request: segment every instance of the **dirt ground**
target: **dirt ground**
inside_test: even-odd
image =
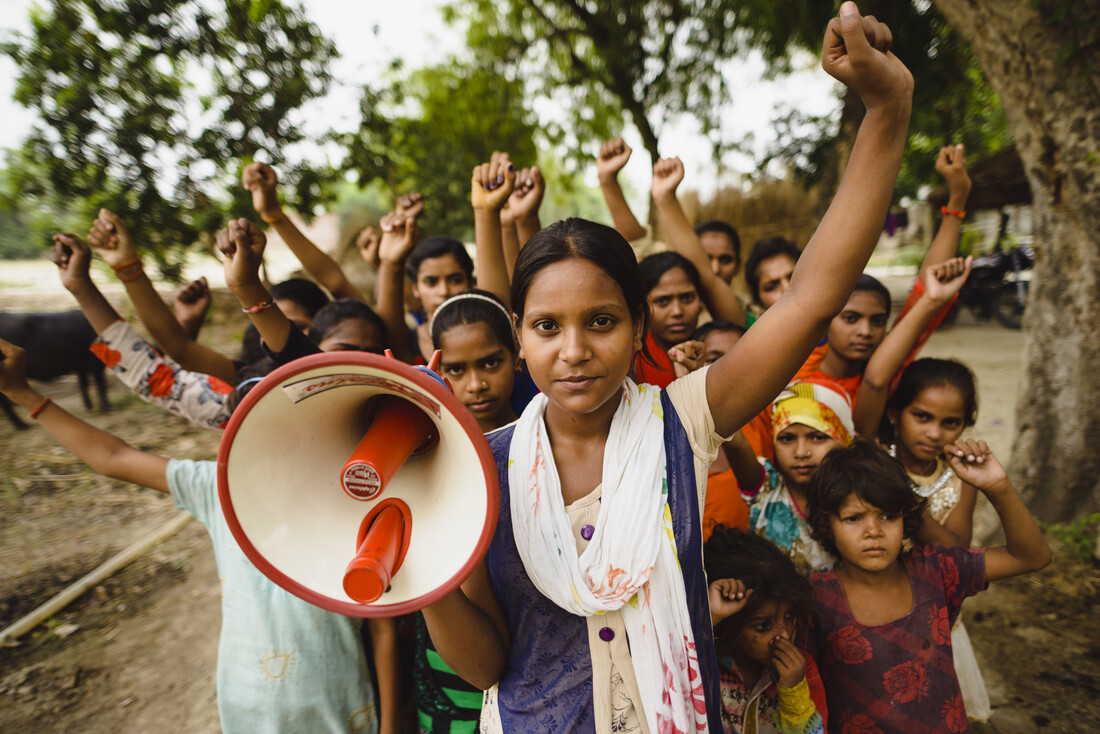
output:
[[[0,730],[14,732],[84,732],[102,734],[172,730],[181,734],[218,731],[214,676],[220,612],[219,587],[212,551],[203,528],[196,522],[92,590],[12,646],[0,649]],[[1083,732],[1100,730],[1100,572],[1095,565],[1079,565],[1059,549],[1055,563],[1042,573],[996,585],[967,603],[963,613],[996,710],[991,722],[973,727],[979,732]],[[164,495],[93,475],[36,426],[19,432],[0,419],[0,627],[6,627],[118,551],[167,522],[178,512]],[[927,356],[952,356],[967,362],[979,376],[982,410],[973,434],[988,440],[1002,458],[1010,452],[1022,335],[994,325],[977,325],[964,314],[953,329],[936,334],[924,350]],[[68,410],[144,449],[176,458],[212,459],[220,436],[198,429],[138,401],[112,380],[110,413],[88,413],[81,404],[74,377],[39,386]],[[0,310],[57,310],[69,307],[67,296],[37,282],[29,288],[15,288],[5,272]],[[227,292],[217,292],[217,310],[203,338],[214,347],[230,351],[243,326],[232,314]]]

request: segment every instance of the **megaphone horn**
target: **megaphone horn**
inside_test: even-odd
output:
[[[231,417],[218,452],[219,497],[227,524],[244,553],[262,573],[291,593],[331,611],[352,616],[397,616],[425,607],[457,588],[481,561],[491,541],[499,505],[497,470],[490,449],[474,418],[452,394],[443,378],[394,360],[360,352],[338,352],[301,358],[272,372],[249,393]]]

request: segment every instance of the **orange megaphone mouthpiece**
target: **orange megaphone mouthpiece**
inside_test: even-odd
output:
[[[373,406],[373,421],[341,471],[341,485],[348,495],[359,500],[372,500],[378,496],[408,458],[431,447],[438,438],[437,426],[428,415],[409,401],[392,395],[377,397]]]
[[[389,587],[393,575],[400,567],[408,548],[411,528],[411,518],[406,504],[394,499],[382,501],[364,520],[359,531],[356,554],[345,570],[343,585],[345,593],[356,602],[368,604],[377,601]]]

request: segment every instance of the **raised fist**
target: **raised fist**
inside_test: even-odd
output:
[[[471,185],[471,202],[474,209],[498,212],[505,204],[513,190],[516,174],[513,165],[505,160],[478,165],[473,169]]]
[[[101,209],[87,237],[87,242],[106,263],[115,270],[138,259],[134,242],[126,226],[117,216],[105,209]]]
[[[850,1],[842,4],[839,16],[829,21],[823,43],[822,66],[825,71],[858,94],[868,110],[893,104],[908,109],[912,104],[913,76],[900,60],[889,51],[893,39],[890,29],[872,16],[861,16],[855,3]]]
[[[410,216],[402,216],[395,211],[384,215],[380,221],[382,233],[378,251],[380,260],[389,263],[404,263],[415,246],[418,240],[418,229],[415,218]]]
[[[227,287],[235,290],[240,287],[260,284],[259,269],[263,261],[263,252],[266,245],[266,238],[263,232],[248,219],[230,220],[227,228],[219,231],[216,238],[219,251],[225,256],[224,268]]]
[[[659,159],[654,165],[653,171],[652,194],[654,199],[658,200],[664,197],[674,196],[677,188],[684,178],[684,166],[679,157]]]
[[[397,198],[395,213],[401,216],[406,217],[418,218],[423,211],[424,203],[423,196],[417,192],[411,192]]]
[[[969,276],[971,269],[973,258],[956,257],[931,267],[926,270],[923,277],[926,295],[934,301],[941,303],[946,303],[959,291]]]
[[[50,252],[50,259],[58,266],[60,279],[64,287],[70,291],[90,281],[89,268],[91,257],[91,253],[86,244],[75,234],[67,233],[59,233],[52,237],[54,244]]]
[[[961,199],[965,201],[971,189],[971,180],[966,170],[964,149],[962,143],[954,146],[945,146],[940,149],[934,169],[944,178],[949,190],[949,196],[953,199]]]
[[[508,200],[506,209],[510,210],[511,216],[517,220],[532,216],[537,216],[540,205],[545,193],[545,180],[537,167],[523,168],[517,175],[514,189]]]
[[[285,216],[278,200],[277,189],[278,179],[275,170],[265,163],[253,162],[245,167],[242,173],[242,186],[252,193],[252,203],[255,210],[265,222],[274,222]]]
[[[190,334],[193,327],[195,334],[199,327],[204,319],[211,303],[211,293],[206,278],[202,277],[186,284],[176,291],[173,301],[173,308],[178,320]]]
[[[364,261],[372,270],[377,270],[380,264],[379,251],[380,236],[377,229],[372,226],[366,226],[357,236],[355,242],[356,247]]]
[[[597,155],[597,170],[601,183],[614,179],[619,171],[625,166],[631,156],[632,150],[621,137],[616,137],[603,143]]]

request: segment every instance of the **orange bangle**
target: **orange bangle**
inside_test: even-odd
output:
[[[112,266],[112,270],[116,271],[116,272],[136,264],[140,264],[141,262],[140,258],[135,258],[131,260],[116,266]]]
[[[272,224],[277,223],[287,218],[286,217],[285,211],[282,211],[279,216],[273,219],[269,219],[265,217],[261,216],[261,218],[265,223]]]
[[[51,402],[52,404],[52,398],[46,397],[35,409],[30,412],[29,417],[32,419],[37,419],[38,417]]]
[[[131,282],[136,280],[140,278],[144,273],[143,268],[139,267],[135,273],[130,277],[124,277],[120,274],[116,272],[116,276],[120,281],[125,282]],[[138,264],[140,265],[140,261]]]
[[[966,214],[965,210],[951,210],[945,206],[941,206],[941,214],[953,216],[960,220],[960,221],[964,219]]]

